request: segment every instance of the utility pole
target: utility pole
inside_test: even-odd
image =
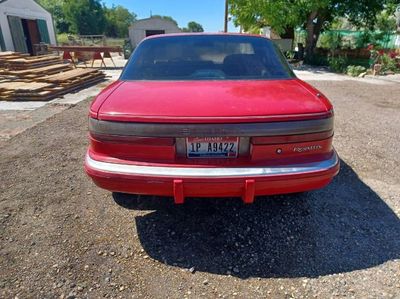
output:
[[[224,31],[225,33],[228,32],[228,0],[225,0],[225,10],[224,25]]]

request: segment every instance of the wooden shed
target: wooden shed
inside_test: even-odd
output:
[[[34,45],[43,42],[49,44],[56,44],[56,38],[51,14],[33,0],[0,0],[0,51],[16,51],[18,52],[34,54]]]

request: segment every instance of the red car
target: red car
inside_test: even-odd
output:
[[[333,130],[333,107],[326,97],[319,91],[295,77],[282,54],[270,40],[259,36],[232,34],[179,34],[154,36],[146,39],[138,46],[123,71],[121,77],[98,95],[91,105],[89,122],[90,143],[85,162],[86,172],[99,187],[115,192],[167,196],[173,196],[175,203],[182,204],[186,197],[241,197],[245,203],[252,203],[255,196],[300,192],[321,188],[328,184],[339,171],[339,159],[332,146]]]

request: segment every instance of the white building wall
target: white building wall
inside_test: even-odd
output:
[[[145,19],[137,21],[132,25],[130,26],[129,31],[129,37],[131,41],[132,46],[135,47],[146,37],[146,30],[164,30],[166,34],[175,33],[180,33],[181,31],[178,26],[177,26],[171,21],[162,19],[157,17],[152,17],[154,18]]]
[[[8,51],[14,51],[14,47],[7,16],[16,16],[25,19],[41,19],[46,20],[47,25],[51,44],[56,44],[56,37],[53,24],[53,20],[51,14],[33,0],[8,0],[0,4],[0,24],[7,52]]]

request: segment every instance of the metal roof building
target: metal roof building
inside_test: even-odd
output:
[[[33,54],[34,50],[34,45],[43,42],[49,44],[56,44],[56,38],[51,14],[41,6],[33,0],[0,0],[0,51],[14,51]]]
[[[152,35],[161,34],[176,33],[180,33],[181,29],[171,20],[167,20],[157,16],[156,16],[145,19],[142,19],[135,22],[129,27],[129,36],[131,43],[134,48],[145,38]]]

